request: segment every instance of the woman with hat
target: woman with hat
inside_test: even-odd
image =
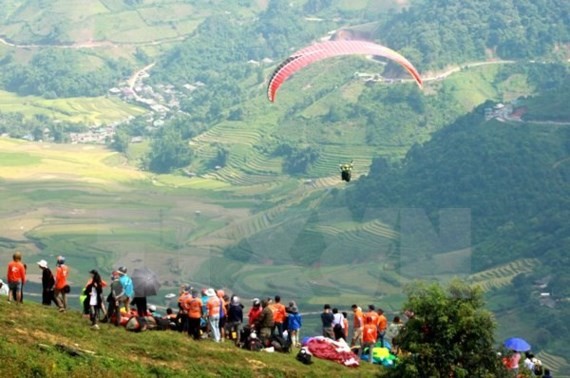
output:
[[[52,272],[48,267],[48,264],[46,260],[40,260],[37,264],[42,271],[42,305],[50,306],[52,301],[57,305],[54,295],[54,291],[55,279]]]

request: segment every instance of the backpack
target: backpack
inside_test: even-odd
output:
[[[251,351],[256,351],[256,352],[260,351],[265,348],[264,347],[260,339],[256,338],[249,338],[247,342],[246,343],[246,349],[250,350]]]
[[[309,365],[313,363],[312,358],[312,356],[309,351],[305,348],[301,348],[298,353],[296,357],[296,359],[306,365]]]
[[[125,292],[122,284],[119,280],[115,280],[111,285],[112,295],[115,300],[121,300],[125,297]]]
[[[127,331],[136,332],[140,332],[141,330],[141,326],[137,316],[132,316],[127,322],[125,326]]]
[[[160,331],[169,330],[171,329],[171,323],[170,319],[164,318],[158,318],[160,319],[156,319],[157,326],[156,329]]]
[[[270,346],[274,347],[276,351],[284,353],[289,353],[290,351],[291,346],[291,342],[288,340],[278,335],[273,335],[270,340]]]

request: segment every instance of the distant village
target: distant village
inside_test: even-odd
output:
[[[148,125],[146,130],[150,132],[159,128],[170,118],[176,114],[183,113],[180,109],[180,101],[190,96],[195,91],[206,85],[199,81],[192,84],[188,83],[183,85],[181,90],[170,84],[159,84],[155,86],[145,85],[143,81],[150,76],[145,70],[136,75],[132,83],[124,82],[116,87],[110,88],[108,92],[108,96],[118,97],[123,101],[141,106],[149,110],[144,116]],[[131,116],[123,120],[104,125],[97,125],[90,128],[89,131],[80,133],[70,133],[71,143],[76,144],[86,143],[89,144],[104,144],[113,138],[118,127],[122,124],[128,123],[135,118]],[[142,142],[142,137],[133,137],[130,143],[138,143]]]
[[[506,104],[500,103],[492,107],[488,107],[484,109],[485,120],[495,119],[501,122],[509,121],[522,122],[522,117],[526,111],[526,107],[520,105],[520,99],[516,99]]]
[[[200,81],[185,84],[178,88],[171,84],[144,85],[144,81],[150,76],[147,70],[142,69],[132,79],[108,90],[108,96],[117,97],[123,101],[141,106],[149,110],[145,116],[148,124],[147,131],[151,132],[163,126],[166,121],[177,114],[184,113],[180,108],[180,102],[191,96],[193,92],[203,89],[207,85]],[[71,144],[105,144],[114,137],[117,129],[121,124],[129,123],[135,118],[131,116],[123,120],[104,125],[98,125],[91,127],[88,131],[80,133],[70,133]],[[260,61],[250,60],[246,64],[256,66],[273,64],[273,60],[266,58]],[[133,137],[131,143],[142,143],[142,137]]]

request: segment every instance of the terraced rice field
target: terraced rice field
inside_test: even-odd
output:
[[[498,267],[474,274],[469,277],[470,282],[481,287],[484,291],[488,291],[509,285],[514,277],[522,273],[527,273],[532,271],[539,264],[539,260],[527,258],[527,259],[516,260],[508,264],[502,265]]]
[[[553,355],[548,353],[544,351],[541,351],[535,356],[542,361],[544,367],[550,369],[554,376],[564,378],[570,377],[568,374],[563,376],[556,373],[561,371],[566,372],[570,372],[570,365],[567,360],[562,357]]]
[[[105,97],[95,97],[91,98],[87,97],[52,99],[46,99],[35,96],[19,96],[13,93],[4,91],[0,91],[0,112],[22,112],[27,118],[37,114],[45,115],[61,121],[80,122],[91,125],[108,123],[123,120],[130,116],[140,115],[146,112],[144,109],[118,100]]]

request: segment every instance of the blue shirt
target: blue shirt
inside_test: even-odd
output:
[[[132,299],[134,295],[134,290],[133,283],[131,279],[127,274],[120,276],[119,280],[122,286],[123,286],[123,290],[125,291],[125,295]]]
[[[302,326],[302,319],[300,314],[298,313],[289,313],[288,316],[288,328],[289,330],[298,331]]]

